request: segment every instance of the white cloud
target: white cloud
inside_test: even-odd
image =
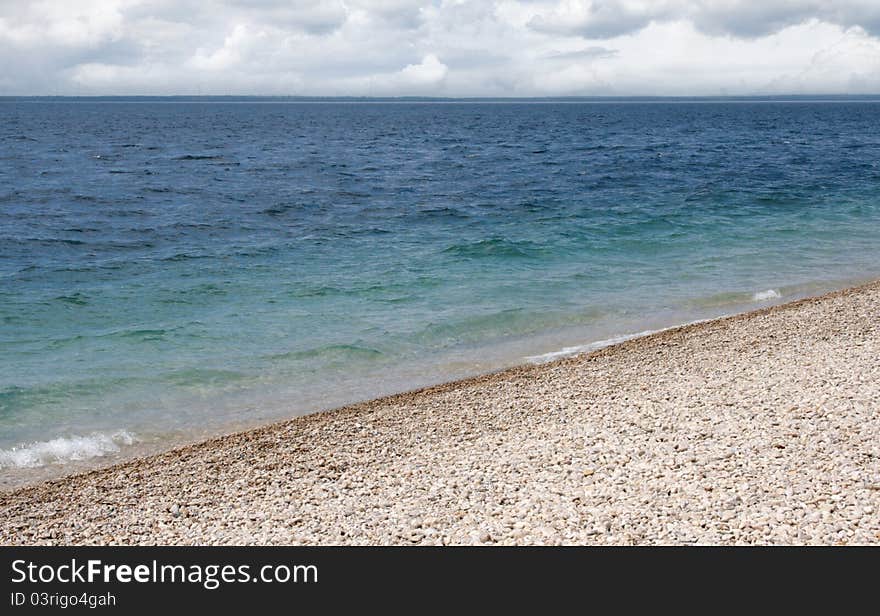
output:
[[[639,31],[652,23],[688,20],[705,33],[748,38],[763,36],[816,19],[845,27],[858,26],[880,35],[880,3],[872,0],[600,0],[563,0],[542,6],[527,24],[536,30],[595,39],[610,38]]]
[[[444,79],[448,71],[448,67],[444,64],[433,54],[428,54],[419,64],[410,64],[403,68],[400,73],[403,83],[420,86],[431,85],[436,85]]]
[[[220,94],[526,96],[536,95],[880,92],[880,3],[875,0],[653,0],[76,0],[0,1],[0,94],[135,94],[212,93]]]
[[[598,1],[576,0],[563,0],[532,16],[527,25],[535,30],[552,34],[577,35],[592,39],[604,39],[626,34],[642,29],[655,20],[664,18],[670,11],[669,3],[665,2]]]

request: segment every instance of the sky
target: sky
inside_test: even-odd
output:
[[[0,0],[0,95],[167,95],[444,96],[452,97],[841,94],[880,94],[880,0],[225,0]]]

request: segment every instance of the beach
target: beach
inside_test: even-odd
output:
[[[3,101],[7,154],[19,170],[0,175],[0,490],[65,474],[303,415],[499,370],[644,332],[739,313],[867,282],[880,276],[880,143],[873,136],[880,121],[880,104],[869,102],[620,102],[392,103],[143,100],[86,99]]]
[[[0,494],[0,544],[28,544],[860,544],[880,543],[880,281],[864,286],[646,336],[594,352],[539,365],[529,365],[290,420],[98,470]]]

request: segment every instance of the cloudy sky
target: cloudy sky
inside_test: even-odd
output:
[[[0,95],[61,94],[229,94],[505,96],[582,95],[664,95],[880,93],[880,0],[123,0],[0,0]]]

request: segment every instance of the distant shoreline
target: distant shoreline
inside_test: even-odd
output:
[[[870,452],[880,434],[878,356],[880,352],[880,281],[861,286],[649,335],[585,354],[537,365],[527,365],[344,407],[218,438],[110,467],[0,494],[0,543],[691,543],[876,543],[880,538],[880,462]]]
[[[198,94],[178,95],[16,95],[0,96],[0,102],[220,102],[333,103],[553,103],[835,103],[839,102],[880,103],[880,93],[853,95],[844,94],[723,96],[571,96],[549,97],[428,97],[410,96],[388,97],[352,96],[245,95],[202,95]]]

